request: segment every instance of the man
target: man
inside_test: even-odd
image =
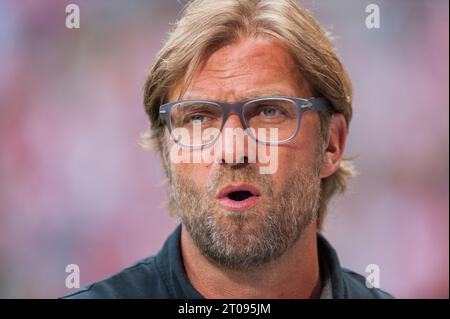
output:
[[[375,288],[366,288],[365,277],[341,268],[335,252],[328,242],[319,234],[329,200],[334,194],[345,190],[346,178],[354,175],[351,163],[343,157],[351,114],[351,83],[325,33],[307,11],[291,0],[197,0],[190,2],[159,54],[146,82],[144,104],[151,123],[149,138],[160,154],[170,187],[169,210],[183,222],[168,239],[160,252],[113,276],[69,296],[73,298],[390,298],[389,294]]]

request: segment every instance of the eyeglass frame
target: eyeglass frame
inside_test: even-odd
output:
[[[203,100],[199,99],[191,100],[183,100],[162,104],[159,109],[160,118],[161,124],[167,124],[168,129],[171,136],[176,143],[189,148],[206,147],[216,142],[216,141],[220,134],[213,140],[205,144],[199,145],[190,145],[179,143],[172,134],[173,128],[170,114],[172,107],[180,103],[193,102],[197,102],[216,105],[222,110],[222,122],[219,131],[221,133],[230,113],[234,113],[238,115],[242,126],[249,136],[257,142],[266,145],[274,145],[287,144],[295,138],[300,128],[302,114],[306,111],[312,110],[326,112],[333,112],[334,110],[332,104],[328,99],[321,97],[312,97],[308,99],[285,96],[263,96],[265,97],[252,98],[243,100],[233,103],[222,102],[215,100]],[[251,128],[248,124],[244,116],[244,109],[246,105],[260,101],[271,100],[286,100],[295,104],[298,113],[297,126],[295,131],[292,136],[282,141],[272,142],[266,142],[258,140],[251,132]]]

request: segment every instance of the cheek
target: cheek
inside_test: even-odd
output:
[[[211,168],[211,164],[207,163],[190,163],[185,160],[181,160],[179,157],[178,160],[171,160],[170,152],[176,147],[175,143],[170,139],[168,143],[167,158],[169,168],[172,173],[172,176],[181,176],[189,181],[194,182],[199,188],[207,179],[207,177]],[[188,158],[192,158],[192,155],[190,151],[186,151],[185,155]]]
[[[173,173],[177,176],[181,176],[186,179],[192,182],[200,188],[203,188],[203,186],[206,182],[210,172],[211,168],[211,164],[193,163],[181,163],[177,164],[171,164],[171,168]]]
[[[305,151],[295,145],[290,145],[287,147],[285,145],[278,148],[278,168],[275,173],[272,174],[272,180],[276,189],[280,189],[286,179],[299,169],[299,167],[303,166],[307,159],[305,157]]]
[[[318,144],[317,123],[315,123],[314,118],[303,117],[302,126],[294,140],[290,143],[282,145],[278,148],[278,170],[274,174],[274,182],[278,184],[295,171],[299,169],[312,169],[315,165],[317,145]]]

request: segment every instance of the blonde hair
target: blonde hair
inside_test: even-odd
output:
[[[286,44],[299,70],[308,83],[314,95],[324,97],[331,101],[336,112],[343,113],[348,127],[352,116],[352,89],[351,82],[326,33],[308,12],[293,0],[195,0],[188,3],[174,28],[169,34],[164,46],[159,52],[147,78],[144,89],[144,105],[151,122],[150,131],[143,137],[147,148],[151,143],[164,157],[163,127],[159,119],[159,106],[167,102],[169,94],[176,84],[182,83],[185,89],[188,85],[200,63],[210,54],[220,48],[237,41],[243,37],[271,36]],[[321,180],[321,198],[318,213],[317,226],[321,229],[329,201],[334,194],[346,192],[347,178],[356,174],[350,159],[344,158],[338,170],[328,177]],[[326,142],[330,115],[321,114],[321,140]]]

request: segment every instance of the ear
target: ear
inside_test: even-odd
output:
[[[323,156],[323,164],[321,174],[321,178],[325,178],[333,174],[338,170],[343,157],[346,144],[347,132],[347,126],[346,121],[343,115],[339,113],[334,113],[330,121],[328,133],[328,139],[325,145]]]

